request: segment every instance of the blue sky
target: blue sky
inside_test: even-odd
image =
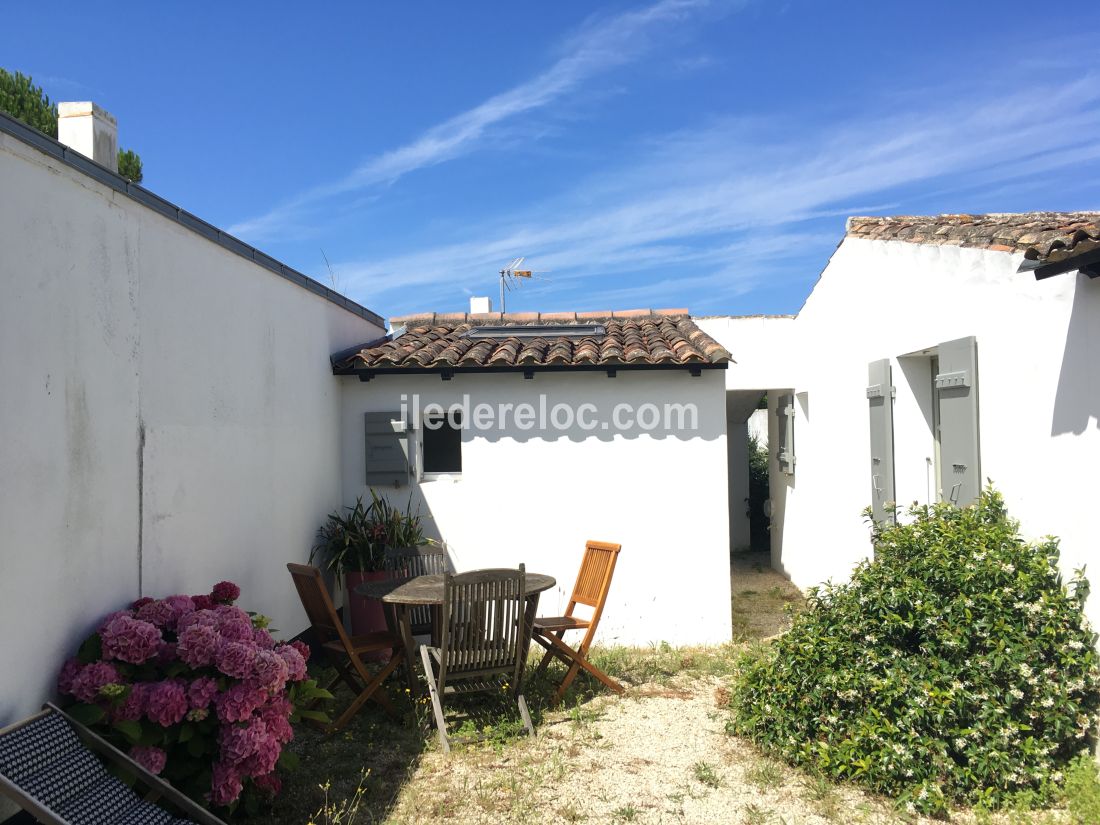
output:
[[[546,275],[508,296],[509,311],[688,306],[696,314],[796,312],[843,234],[846,215],[1100,209],[1100,58],[1096,58],[1100,6],[1079,3],[1070,16],[1046,16],[1031,2],[736,2],[732,0],[662,0],[654,3],[149,3],[52,6],[24,3],[7,6],[0,38],[0,66],[31,74],[54,100],[93,99],[119,118],[121,144],[143,155],[147,187],[387,316],[418,310],[461,311],[472,294],[497,296],[497,270],[515,255]]]

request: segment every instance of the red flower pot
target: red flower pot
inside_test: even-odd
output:
[[[379,600],[366,598],[357,594],[355,590],[362,582],[384,580],[389,574],[384,571],[349,571],[344,573],[346,584],[346,603],[348,607],[352,635],[359,635],[387,631],[387,626],[382,604]],[[389,654],[384,651],[377,653],[364,655],[364,659],[372,661],[388,660]]]

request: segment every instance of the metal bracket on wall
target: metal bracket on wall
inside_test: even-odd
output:
[[[866,387],[866,396],[868,399],[875,398],[884,397],[885,391],[882,384],[877,384]],[[896,397],[896,388],[892,386],[888,387],[889,397],[893,398]]]
[[[942,389],[960,387],[971,388],[971,380],[969,370],[956,371],[958,372],[943,373],[936,376],[935,381],[935,389]]]

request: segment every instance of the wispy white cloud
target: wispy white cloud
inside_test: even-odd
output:
[[[575,303],[578,285],[586,284],[585,305],[597,299],[633,300],[649,306],[665,296],[705,290],[712,296],[735,296],[751,286],[768,267],[762,264],[812,241],[824,248],[831,242],[813,233],[810,222],[823,216],[871,211],[866,202],[892,200],[900,189],[914,186],[943,195],[1001,187],[1028,176],[1045,175],[1100,157],[1100,82],[1088,74],[1075,83],[1022,89],[1013,95],[995,93],[945,104],[914,101],[912,111],[865,116],[824,132],[808,133],[788,123],[727,120],[653,141],[644,157],[628,159],[612,173],[580,184],[576,190],[516,217],[462,228],[465,240],[383,259],[346,262],[338,267],[353,296],[395,311],[453,305],[464,290],[486,292],[500,263],[520,253],[553,272],[554,294],[568,294]],[[629,272],[633,281],[620,287],[611,278]],[[685,274],[674,280],[660,274],[670,269]],[[535,285],[531,295],[546,295],[545,286]]]
[[[264,214],[230,226],[230,231],[254,241],[278,235],[299,220],[303,209],[344,194],[375,186],[391,184],[406,174],[445,162],[475,150],[493,127],[557,102],[591,78],[637,59],[651,49],[654,34],[714,4],[709,0],[660,0],[655,4],[610,17],[594,17],[560,46],[558,59],[544,72],[430,128],[411,142],[368,159],[342,178],[299,194]],[[722,5],[729,6],[731,0],[722,0]]]

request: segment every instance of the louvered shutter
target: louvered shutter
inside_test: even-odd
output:
[[[790,394],[778,396],[777,403],[778,429],[778,444],[777,457],[780,470],[786,474],[793,475],[795,466],[794,439],[794,396]]]
[[[894,455],[893,434],[893,406],[894,388],[892,384],[892,372],[889,358],[869,363],[868,372],[868,386],[866,392],[869,404],[869,412],[873,517],[876,522],[892,521],[893,513],[885,507],[895,501]]]
[[[403,486],[409,484],[409,444],[407,426],[400,413],[368,412],[365,416],[366,485]]]
[[[978,497],[981,489],[977,355],[975,337],[968,337],[943,343],[938,346],[939,371],[935,378],[935,388],[939,406],[940,440],[940,499],[961,507],[973,503]]]

